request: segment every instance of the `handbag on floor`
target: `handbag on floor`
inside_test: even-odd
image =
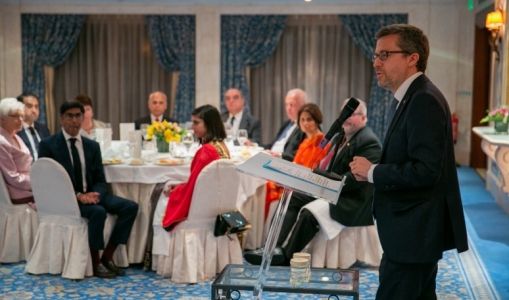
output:
[[[225,213],[219,214],[216,218],[214,230],[214,234],[216,237],[229,234],[241,232],[251,228],[251,224],[239,211],[235,210]]]

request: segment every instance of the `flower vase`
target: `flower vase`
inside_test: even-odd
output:
[[[499,134],[507,134],[508,130],[509,123],[505,123],[500,121],[495,121],[494,124],[495,132]]]
[[[158,139],[156,140],[157,148],[158,152],[161,153],[168,153],[169,151],[169,143],[164,139]]]

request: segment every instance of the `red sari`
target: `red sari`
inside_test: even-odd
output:
[[[176,225],[185,220],[186,220],[189,213],[191,201],[196,181],[198,176],[201,172],[202,169],[210,163],[221,158],[220,154],[212,144],[208,143],[202,146],[196,153],[191,164],[191,171],[190,176],[187,182],[177,187],[170,193],[168,202],[162,225],[167,231],[172,231]]]
[[[330,147],[330,143],[322,150],[319,145],[324,135],[323,133],[320,133],[311,138],[307,138],[302,141],[294,158],[293,162],[295,163],[312,169],[318,167],[319,163],[325,157]],[[282,187],[278,186],[273,182],[269,181],[266,186],[267,187],[265,211],[265,219],[267,218],[269,210],[270,204],[272,202],[280,199],[283,191]]]

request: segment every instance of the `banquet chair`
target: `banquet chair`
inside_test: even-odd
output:
[[[38,223],[36,212],[27,204],[12,204],[4,178],[0,172],[0,263],[13,263],[22,261],[27,259],[33,244],[35,235],[37,229]]]
[[[88,233],[87,220],[81,216],[71,180],[63,167],[54,160],[47,158],[39,158],[32,166],[30,172],[35,200],[37,204],[37,213],[40,223],[32,250],[28,259],[25,271],[31,274],[62,274],[62,277],[70,279],[82,279],[86,276],[92,276],[93,272],[88,240]],[[114,253],[114,262],[120,266],[127,266],[123,261],[118,261],[119,255],[126,263],[128,258],[124,248],[119,246],[116,251],[123,254]],[[113,216],[108,215],[105,226],[105,239],[109,234]]]
[[[170,232],[165,231],[161,224],[161,220],[167,207],[168,198],[162,193],[157,205],[154,217],[153,260],[152,269],[160,275],[170,277],[173,282],[182,283],[194,283],[208,280],[221,271],[228,264],[242,264],[242,253],[237,234],[215,237],[213,231],[217,214],[234,210],[239,186],[239,177],[232,162],[225,159],[220,159],[209,164],[202,170],[197,179],[193,193],[190,209],[187,219],[179,224]]]

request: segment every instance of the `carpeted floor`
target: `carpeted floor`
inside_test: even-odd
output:
[[[484,183],[473,169],[466,168],[458,168],[470,239],[470,251],[459,255],[454,251],[447,251],[439,264],[439,273],[437,277],[437,299],[509,299],[509,253],[507,228],[509,224],[509,217],[502,212],[484,188]],[[153,272],[147,272],[135,267],[127,268],[127,276],[108,280],[93,278],[77,281],[65,280],[56,275],[47,275],[33,276],[24,273],[25,263],[0,265],[0,299],[166,299],[210,299],[210,281],[194,285],[174,284],[168,279],[158,276]],[[374,299],[378,283],[378,270],[360,265],[360,299]],[[297,295],[277,293],[263,293],[263,299],[326,299],[326,297],[311,295]],[[250,299],[250,293],[243,293],[241,299]]]

